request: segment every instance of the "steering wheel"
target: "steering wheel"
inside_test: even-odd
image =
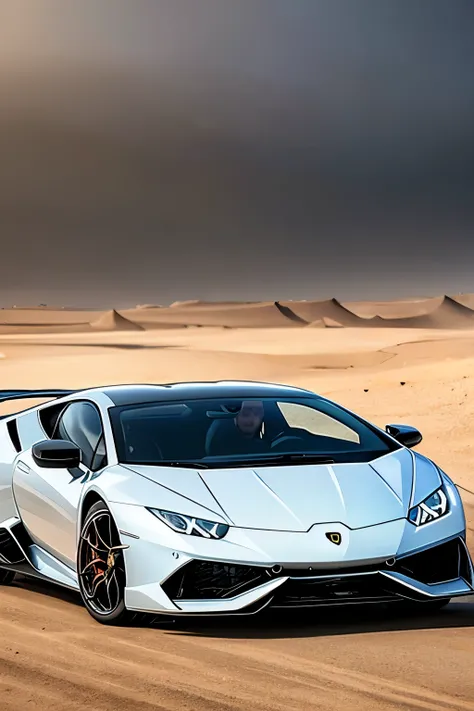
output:
[[[302,437],[293,435],[284,435],[283,433],[279,433],[276,437],[274,437],[272,441],[270,446],[272,450],[278,450],[281,448],[285,449],[289,442],[304,442],[304,439]]]

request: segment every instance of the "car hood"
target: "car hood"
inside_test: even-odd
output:
[[[428,460],[413,454],[408,449],[401,449],[368,463],[338,464],[331,465],[311,464],[285,466],[195,470],[149,466],[127,465],[136,472],[159,485],[161,490],[156,492],[156,501],[149,501],[146,505],[180,512],[194,515],[195,505],[208,511],[210,520],[213,512],[234,526],[245,528],[287,531],[307,531],[316,523],[340,522],[353,529],[370,526],[406,517],[409,508],[437,488],[439,477],[435,466]]]

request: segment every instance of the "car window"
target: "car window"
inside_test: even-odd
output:
[[[289,427],[303,429],[312,434],[318,435],[359,443],[361,438],[358,433],[346,425],[325,413],[308,406],[292,402],[278,402],[278,406]]]
[[[400,447],[375,427],[336,404],[316,397],[280,398],[262,397],[255,400],[239,398],[190,399],[184,402],[132,404],[109,409],[119,462],[139,464],[172,463],[187,461],[195,464],[201,462],[206,466],[233,466],[237,462],[267,458],[271,467],[270,457],[280,458],[284,454],[308,454],[326,457],[337,463],[370,461]]]
[[[77,402],[69,405],[58,420],[54,435],[54,439],[64,439],[70,441],[79,446],[83,454],[82,461],[85,466],[92,469],[102,467],[105,456],[105,451],[102,425],[99,413],[91,403],[83,402]]]

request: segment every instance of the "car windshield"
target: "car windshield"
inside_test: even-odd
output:
[[[331,402],[315,396],[299,398],[223,399],[191,399],[183,401],[144,403],[111,408],[110,415],[117,447],[118,460],[123,463],[147,465],[210,467],[259,466],[273,466],[277,464],[366,462],[401,447],[376,428]]]

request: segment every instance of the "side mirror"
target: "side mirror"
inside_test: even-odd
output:
[[[81,461],[81,449],[71,442],[63,440],[45,440],[35,443],[32,447],[32,456],[35,463],[42,468],[56,468],[66,469],[78,467]]]
[[[415,428],[408,425],[400,425],[390,424],[385,427],[387,433],[393,437],[400,443],[406,447],[411,448],[419,444],[422,440],[422,434]]]

